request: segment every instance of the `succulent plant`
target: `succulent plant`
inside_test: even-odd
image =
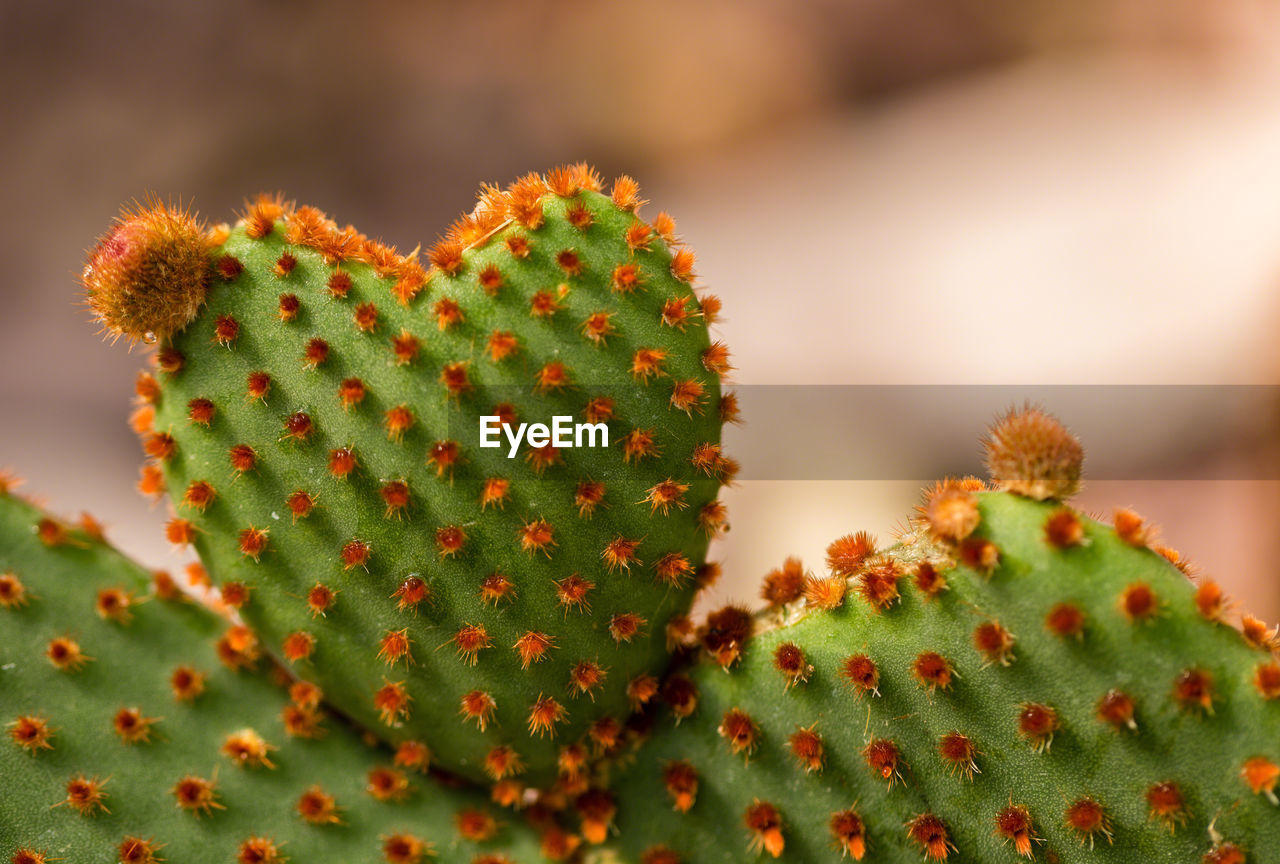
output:
[[[302,681],[285,688],[252,632],[191,601],[165,572],[149,573],[107,545],[93,523],[67,525],[4,489],[0,496],[0,712],[5,734],[0,751],[0,853],[16,864],[68,861],[218,861],[263,864],[286,861],[507,862],[541,861],[539,832],[480,793],[428,776],[423,754],[373,745],[320,705],[320,690]]]
[[[665,625],[686,612],[705,570],[707,541],[725,522],[716,491],[733,465],[720,451],[720,377],[728,368],[727,351],[707,338],[715,301],[700,302],[691,289],[692,254],[675,246],[671,219],[639,220],[637,186],[624,176],[606,197],[594,172],[577,166],[524,178],[506,190],[483,188],[477,210],[459,220],[429,254],[431,268],[333,223],[316,210],[260,198],[236,225],[204,235],[188,214],[164,214],[184,228],[153,231],[154,214],[128,214],[98,246],[88,272],[92,302],[111,332],[158,334],[157,373],[139,384],[149,420],[143,441],[177,503],[170,539],[195,545],[228,599],[263,640],[344,712],[394,741],[421,740],[441,766],[480,782],[513,778],[544,787],[615,745],[632,705],[645,701],[665,664]],[[209,286],[198,314],[175,331],[170,312],[141,319],[107,301],[149,279]],[[189,291],[165,290],[163,303],[191,309]],[[552,427],[557,416],[563,428],[548,441],[535,436],[533,423]],[[134,259],[163,259],[139,274]],[[205,256],[189,256],[188,247],[204,243]]]
[[[763,579],[761,611],[730,604],[694,625],[686,615],[696,593],[718,575],[706,545],[727,523],[716,493],[738,468],[720,449],[720,424],[735,419],[736,401],[719,390],[729,354],[707,334],[720,302],[692,291],[692,254],[678,246],[669,216],[640,220],[638,187],[624,176],[604,195],[597,174],[581,164],[489,188],[420,263],[308,208],[259,197],[234,224],[205,229],[192,214],[153,203],[127,212],[92,252],[83,282],[107,333],[155,343],[154,370],[139,375],[134,423],[147,453],[139,488],[172,501],[169,540],[194,547],[220,590],[217,615],[107,547],[91,521],[75,528],[42,513],[0,483],[0,690],[9,740],[1,749],[0,853],[16,864],[69,860],[256,862],[453,860],[490,864],[546,858],[604,864],[694,864],[778,859],[801,862],[1269,862],[1280,845],[1280,666],[1276,632],[1247,614],[1237,620],[1217,583],[1199,578],[1128,509],[1104,525],[1066,503],[1080,486],[1083,449],[1062,424],[1036,408],[1010,411],[986,440],[990,477],[940,481],[889,546],[862,532],[835,540],[819,576],[792,559]],[[562,417],[609,442],[528,440],[532,425]]]
[[[1274,631],[1246,615],[1242,633],[1226,623],[1227,602],[1216,582],[1188,580],[1176,552],[1149,547],[1150,529],[1132,511],[1118,510],[1113,527],[1086,517],[1061,501],[1078,485],[1080,447],[1055,421],[1032,411],[1007,417],[991,436],[993,489],[975,478],[945,482],[930,490],[910,529],[882,551],[867,533],[840,538],[829,548],[829,575],[804,578],[796,567],[769,575],[763,592],[772,605],[755,616],[733,606],[710,615],[701,630],[697,662],[665,683],[667,704],[634,762],[617,772],[612,799],[625,861],[732,862],[760,853],[790,861],[876,861],[1235,862],[1268,860],[1280,846],[1280,672]]]

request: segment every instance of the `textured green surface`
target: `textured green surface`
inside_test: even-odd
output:
[[[404,306],[366,263],[338,264],[353,282],[342,300],[325,288],[334,269],[314,250],[285,244],[283,222],[259,240],[237,227],[218,254],[234,255],[245,267],[236,279],[215,281],[203,314],[171,343],[186,358],[181,372],[159,375],[162,387],[155,424],[176,439],[176,453],[164,466],[175,503],[194,480],[210,483],[217,495],[204,511],[180,504],[177,513],[197,525],[196,547],[217,582],[240,581],[253,589],[242,613],[277,653],[287,635],[301,630],[314,636],[314,653],[293,670],[321,684],[329,700],[382,736],[426,739],[438,764],[477,780],[494,779],[482,762],[493,747],[511,747],[527,767],[522,779],[541,786],[552,782],[559,747],[585,738],[593,722],[626,717],[628,682],[665,667],[664,627],[671,616],[686,611],[696,587],[692,573],[669,586],[654,571],[663,555],[680,554],[696,569],[703,562],[709,535],[697,525],[701,508],[715,499],[719,481],[690,463],[695,445],[719,442],[718,379],[703,363],[708,333],[689,285],[671,274],[672,252],[656,234],[645,248],[630,250],[623,234],[638,219],[597,192],[583,191],[572,198],[544,197],[545,222],[535,231],[508,222],[487,241],[467,251],[456,275],[435,272],[426,291]],[[549,423],[556,413],[582,420],[587,400],[602,396],[615,400],[609,449],[561,449],[560,461],[539,473],[526,456],[478,447],[478,418],[502,402],[514,406],[520,421]],[[408,713],[387,724],[372,699],[387,682],[401,683],[411,700]],[[465,693],[488,693],[497,705],[483,732],[459,711]],[[515,642],[531,630],[555,640],[545,659],[523,669]],[[564,606],[557,599],[557,581],[575,575],[594,583],[587,606]],[[548,732],[530,730],[530,711],[538,698],[555,699],[567,715]],[[642,380],[631,374],[633,353],[641,347],[667,350],[662,374]],[[634,429],[652,430],[658,455],[627,461],[621,438]],[[470,664],[452,639],[464,625],[482,626],[489,643]],[[630,569],[606,566],[604,547],[618,537],[640,540]],[[585,479],[606,485],[605,497],[589,519],[575,505],[575,489]],[[646,500],[652,487],[669,479],[689,487],[666,514]],[[429,585],[432,600],[402,610],[393,594],[411,576]],[[379,652],[384,635],[402,629],[411,641],[411,656],[391,665]],[[701,403],[687,414],[671,404],[674,383],[690,379],[703,387]],[[521,529],[538,519],[551,525],[555,542],[541,550],[522,548]],[[619,263],[637,263],[642,287],[627,294],[610,289],[611,274]],[[493,331],[514,331],[520,351],[496,363],[485,349]],[[597,311],[610,311],[613,333],[600,345],[583,335],[583,322]],[[571,687],[571,671],[583,662],[598,665],[605,680],[587,693]],[[608,632],[613,616],[628,613],[645,621],[639,634],[621,643]],[[339,592],[327,615],[315,617],[305,598],[317,582]],[[247,527],[268,531],[266,548],[256,560],[241,553],[237,539]],[[410,407],[415,423],[401,437],[389,436],[384,414],[400,404]],[[391,513],[379,490],[390,481],[405,481],[411,497],[408,507]],[[404,330],[422,340],[414,361],[398,365],[391,341]],[[428,461],[434,443],[456,441],[461,459],[446,471]],[[550,362],[563,363],[570,380],[564,389],[542,389],[537,375]],[[358,467],[343,479],[330,475],[330,452],[350,446]],[[298,489],[315,496],[315,511],[294,523],[285,500]],[[254,470],[235,473],[227,452],[239,443],[252,446],[258,457]],[[665,301],[684,298],[692,317],[679,328],[661,321]],[[485,603],[481,582],[498,572],[512,584],[507,598]],[[540,290],[556,294],[560,308],[549,318],[531,316],[531,297]],[[484,482],[494,476],[510,481],[506,501],[482,507]],[[468,388],[451,395],[440,377],[448,364],[464,363]],[[467,541],[458,554],[443,555],[436,531],[461,527]],[[341,551],[354,538],[372,549],[366,564],[345,569]],[[261,370],[272,376],[266,399],[246,399],[246,376]],[[443,297],[457,302],[463,320],[440,330],[434,309]],[[314,426],[305,440],[285,436],[285,418],[301,410]],[[207,427],[188,420],[188,403],[198,398],[211,400],[215,413]],[[328,341],[328,357],[314,369],[303,364],[306,345],[316,336]],[[378,326],[366,334],[354,326],[355,309],[371,302],[378,309]],[[355,376],[364,384],[364,400],[344,408],[338,387]],[[217,342],[217,319],[234,315],[239,331],[229,346]],[[496,296],[481,289],[478,276],[491,264],[502,273]],[[281,321],[278,297],[287,292],[300,298],[295,319]],[[580,231],[563,214],[581,201],[593,223]],[[582,273],[570,276],[555,260],[563,249],[578,254]],[[517,259],[504,242],[514,234],[528,238],[530,254]],[[271,272],[285,250],[298,262],[286,277]]]
[[[1067,862],[1196,862],[1212,847],[1211,830],[1249,850],[1249,862],[1273,861],[1280,846],[1280,808],[1249,788],[1239,774],[1244,760],[1259,756],[1280,763],[1280,700],[1264,701],[1252,680],[1268,655],[1247,645],[1236,630],[1197,615],[1193,585],[1159,554],[1124,544],[1110,527],[1084,519],[1086,545],[1059,550],[1046,543],[1042,525],[1056,507],[1001,493],[981,494],[982,522],[976,533],[996,543],[1001,564],[987,576],[960,566],[944,572],[949,588],[928,602],[912,584],[911,569],[925,555],[940,563],[946,552],[921,536],[891,553],[904,564],[900,601],[878,614],[857,594],[857,577],[842,608],[832,612],[791,612],[792,621],[775,629],[764,620],[730,675],[706,661],[691,671],[699,692],[697,712],[676,726],[665,709],[636,762],[617,779],[619,845],[627,861],[662,843],[687,864],[754,859],[743,811],[757,799],[774,804],[782,817],[783,861],[835,861],[843,857],[827,826],[832,813],[855,806],[866,826],[866,862],[920,862],[924,851],[907,837],[906,823],[926,811],[940,816],[950,831],[946,861],[995,862],[1020,860],[1013,844],[996,833],[995,815],[1010,804],[1026,806],[1033,822],[1035,860]],[[1044,703],[1056,709],[1062,722],[1049,747],[1038,753],[1018,731],[1018,714],[1024,703]],[[1150,815],[1145,790],[1164,780],[1177,783],[1186,799],[1187,821],[1172,833]],[[1106,809],[1114,842],[1097,833],[1091,846],[1063,822],[1067,805],[1089,795]],[[686,815],[675,812],[661,775],[672,760],[688,760],[700,774],[696,802]],[[1176,676],[1190,667],[1208,671],[1214,682],[1212,714],[1179,705],[1173,696]],[[993,619],[1016,637],[1009,665],[988,664],[973,646],[973,628]],[[954,729],[969,736],[979,752],[972,781],[949,769],[937,753],[939,738]],[[922,650],[947,656],[956,674],[948,689],[929,693],[911,676],[911,665]],[[1097,719],[1097,701],[1111,688],[1121,688],[1135,699],[1137,731],[1117,730]],[[734,707],[747,712],[759,729],[754,753],[734,755],[716,728]],[[870,769],[862,753],[872,739],[892,739],[902,752],[901,782],[890,783]],[[788,748],[788,735],[809,726],[824,739],[825,767],[806,774]],[[783,641],[800,645],[813,669],[807,680],[788,689],[771,659]],[[840,672],[845,658],[867,653],[879,666],[879,695],[859,695]],[[1061,638],[1045,630],[1045,615],[1057,602],[1074,602],[1087,616],[1082,638]],[[1121,592],[1137,581],[1146,583],[1161,601],[1157,617],[1131,622],[1118,605]]]
[[[13,573],[25,587],[26,603],[0,607],[0,778],[0,860],[8,862],[19,849],[31,849],[54,861],[115,863],[121,841],[129,834],[164,845],[158,854],[167,862],[236,862],[240,843],[253,836],[269,838],[293,862],[383,862],[386,839],[403,832],[430,843],[440,861],[471,862],[484,853],[500,853],[517,862],[540,861],[537,835],[515,815],[498,811],[478,793],[441,786],[431,778],[411,771],[409,794],[401,801],[380,802],[366,792],[370,770],[393,767],[390,751],[369,746],[334,717],[323,720],[323,738],[288,737],[280,719],[289,697],[271,681],[265,661],[257,672],[230,670],[219,661],[213,644],[227,623],[191,603],[161,599],[150,592],[149,574],[101,543],[72,530],[61,545],[47,548],[35,534],[40,511],[13,497],[0,494],[0,573]],[[227,736],[250,728],[274,748],[266,754],[274,768],[236,765],[221,749]],[[216,782],[217,808],[199,816],[179,808],[170,790],[187,774]],[[339,824],[305,823],[294,809],[301,795],[315,783],[336,800]],[[64,803],[67,783],[78,775],[103,781],[104,808],[84,816]],[[464,809],[491,813],[501,826],[493,839],[480,844],[460,838],[455,820]],[[41,716],[53,730],[49,748],[30,753],[14,741],[15,721],[20,716]],[[44,655],[50,639],[71,636],[91,659],[75,671],[59,671]],[[155,721],[145,742],[125,743],[113,728],[117,711],[133,707]],[[94,610],[99,590],[120,588],[134,596],[127,623],[100,617]],[[206,675],[203,693],[190,702],[176,702],[170,681],[173,670],[184,663]]]

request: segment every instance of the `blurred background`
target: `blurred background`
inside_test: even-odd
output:
[[[864,527],[886,539],[915,503],[920,482],[945,472],[980,472],[979,431],[996,410],[1035,396],[1085,435],[1090,482],[1079,503],[1101,514],[1129,504],[1163,527],[1163,536],[1261,616],[1280,619],[1280,409],[1272,391],[1280,371],[1280,4],[1258,0],[889,0],[569,2],[379,3],[224,2],[217,4],[6,2],[0,2],[0,262],[0,456],[55,510],[98,514],[115,541],[153,566],[178,566],[160,531],[167,514],[132,492],[140,454],[125,421],[140,356],[96,338],[75,284],[85,251],[125,201],[150,193],[195,204],[213,222],[229,218],[247,195],[277,188],[405,249],[428,243],[473,200],[476,185],[578,159],[639,177],[653,212],[669,209],[698,255],[701,284],[726,300],[721,335],[733,349],[749,423],[729,433],[731,450],[744,461],[743,481],[726,495],[738,529],[719,544],[727,575],[715,596],[754,601],[757,579],[792,553],[816,569],[831,538]],[[1122,391],[1046,385],[1145,385],[1131,401]]]

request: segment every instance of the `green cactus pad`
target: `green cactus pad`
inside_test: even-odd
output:
[[[716,492],[733,466],[718,450],[722,416],[735,409],[719,392],[728,354],[707,335],[718,302],[692,293],[691,254],[673,246],[671,219],[638,220],[635,185],[624,177],[606,197],[591,171],[578,167],[526,178],[505,192],[486,188],[478,208],[431,251],[431,270],[327,222],[317,211],[258,202],[233,229],[215,232],[216,276],[200,318],[159,347],[158,384],[142,388],[156,404],[147,450],[161,465],[178,513],[170,536],[193,541],[205,563],[270,649],[291,660],[293,672],[318,683],[336,706],[385,738],[425,740],[438,764],[474,780],[512,779],[544,787],[560,776],[576,784],[583,758],[610,750],[632,705],[646,698],[665,665],[665,625],[686,611],[702,578],[708,539],[725,523]],[[513,415],[518,422],[551,424],[554,416],[608,424],[609,447],[539,447],[480,447],[480,417]]]
[[[478,793],[442,785],[401,754],[365,742],[339,719],[324,715],[304,690],[285,691],[270,679],[269,661],[258,659],[256,673],[245,667],[254,652],[246,633],[179,595],[164,575],[151,576],[90,533],[63,525],[13,495],[0,494],[0,776],[0,860],[22,864],[49,862],[323,862],[534,862],[540,860],[538,834],[518,816],[496,807]]]
[[[835,575],[809,581],[808,606],[798,601],[762,614],[746,647],[695,666],[673,700],[686,715],[694,692],[697,709],[677,722],[665,708],[638,758],[615,782],[616,824],[624,859],[648,864],[738,862],[772,854],[785,861],[956,862],[1232,862],[1273,861],[1280,839],[1276,786],[1280,760],[1280,666],[1271,653],[1275,634],[1249,618],[1242,633],[1221,622],[1222,598],[1210,581],[1197,586],[1145,543],[1143,527],[1132,513],[1120,512],[1115,530],[1061,506],[1001,492],[977,492],[950,485],[933,494],[928,511],[933,537],[923,520],[889,552],[869,555],[866,538],[850,537],[832,547]],[[725,634],[703,633],[708,649],[722,648]]]

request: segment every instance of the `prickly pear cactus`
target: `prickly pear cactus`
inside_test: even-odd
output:
[[[163,580],[145,597],[136,573],[83,534],[6,503],[21,533],[0,586],[3,649],[19,658],[0,667],[0,693],[19,694],[2,767],[19,792],[0,800],[0,828],[17,864],[39,864],[125,829],[142,813],[148,832],[114,839],[120,861],[154,860],[158,841],[177,851],[244,836],[217,855],[262,863],[324,847],[324,858],[381,855],[392,862],[458,855],[474,864],[523,858],[526,847],[595,864],[694,864],[751,860],[925,862],[1271,862],[1280,846],[1280,669],[1275,631],[1246,614],[1237,621],[1215,582],[1187,579],[1187,565],[1126,509],[1105,526],[1065,504],[1081,484],[1082,448],[1061,424],[1034,408],[1009,413],[987,439],[991,484],[972,478],[939,483],[891,547],[854,533],[831,544],[826,575],[812,576],[794,559],[764,579],[764,612],[726,606],[695,628],[683,616],[697,588],[717,573],[704,560],[708,538],[725,526],[716,492],[737,467],[719,451],[719,428],[736,406],[718,387],[729,358],[706,334],[719,302],[691,292],[692,262],[665,215],[641,222],[636,184],[623,177],[606,198],[593,171],[577,165],[494,189],[429,252],[430,269],[308,209],[260,198],[235,226],[204,231],[190,215],[154,205],[126,215],[93,251],[84,281],[107,332],[157,342],[156,372],[139,378],[136,423],[149,458],[140,486],[175,501],[170,540],[195,546],[221,585],[222,599],[262,633],[232,625],[210,649],[211,617],[173,601]],[[418,775],[432,763],[490,783],[494,802],[533,805],[542,834]],[[319,696],[396,745],[391,765],[373,766],[337,720],[318,743]],[[608,430],[608,447],[506,436],[558,417]],[[284,704],[266,682],[228,670],[275,652],[302,681]],[[579,838],[541,818],[557,806],[577,813]],[[76,616],[74,581],[92,577],[94,597]],[[182,678],[156,671],[199,649]],[[52,583],[16,571],[48,559]],[[479,446],[490,416],[497,447]],[[659,682],[672,646],[680,666]],[[190,706],[180,688],[208,690]]]
[[[316,210],[261,199],[233,226],[201,234],[189,215],[153,210],[127,216],[93,253],[85,279],[91,301],[110,332],[159,337],[156,374],[140,379],[147,488],[166,484],[177,511],[168,529],[175,544],[193,543],[227,598],[296,674],[318,683],[336,706],[385,738],[424,741],[437,764],[477,781],[576,782],[585,760],[613,749],[627,714],[652,696],[665,661],[665,625],[686,611],[700,582],[714,573],[704,564],[708,539],[725,525],[717,490],[735,467],[719,450],[720,425],[736,411],[718,383],[729,367],[726,349],[707,335],[719,301],[692,293],[692,254],[676,245],[670,217],[641,221],[637,186],[625,176],[605,196],[593,171],[577,166],[525,178],[506,190],[485,187],[476,211],[462,218],[430,252],[430,268],[331,222]],[[557,416],[567,429],[550,441],[529,434],[517,448],[509,435],[526,423],[551,425]],[[208,285],[199,316],[175,324],[173,311],[190,312],[188,283]],[[151,291],[160,310],[141,315],[115,297]],[[491,417],[493,447],[481,447],[484,417]]]
[[[934,488],[911,529],[882,552],[865,533],[832,544],[828,575],[805,578],[795,565],[768,576],[763,593],[772,607],[754,618],[735,608],[711,614],[700,633],[699,661],[664,684],[665,700],[649,739],[607,792],[583,811],[584,827],[606,813],[614,822],[623,859],[652,864],[739,862],[761,856],[790,861],[961,862],[1266,862],[1280,851],[1280,672],[1274,631],[1245,615],[1241,631],[1225,623],[1228,605],[1213,581],[1190,582],[1172,551],[1149,548],[1149,529],[1131,511],[1117,511],[1114,527],[1098,523],[1059,501],[1079,485],[1080,445],[1053,420],[1033,411],[1012,414],[992,431],[989,463],[998,492],[971,478]]]
[[[514,814],[491,805],[480,793],[442,784],[425,773],[420,751],[374,747],[318,706],[319,690],[303,684],[286,691],[271,680],[271,668],[251,633],[182,598],[165,574],[150,575],[103,543],[94,526],[71,528],[10,494],[0,493],[0,772],[0,859],[15,864],[54,862],[232,862],[270,864],[287,861],[486,862],[539,862],[539,834]]]

